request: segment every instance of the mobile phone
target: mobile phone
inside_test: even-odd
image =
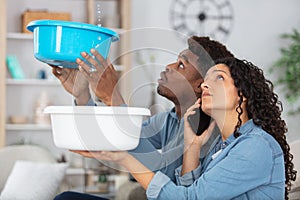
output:
[[[211,121],[211,117],[203,112],[201,108],[194,110],[197,112],[193,115],[191,115],[187,118],[193,131],[195,132],[197,136],[201,135],[209,126]]]

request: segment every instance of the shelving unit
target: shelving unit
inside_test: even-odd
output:
[[[58,89],[61,85],[58,80],[42,80],[34,79],[31,73],[29,78],[18,80],[10,78],[7,78],[7,72],[5,60],[7,54],[15,50],[10,47],[13,46],[26,43],[26,45],[32,43],[33,35],[31,34],[12,31],[10,30],[13,28],[7,29],[7,20],[10,19],[7,15],[16,15],[17,11],[12,13],[6,11],[9,3],[5,0],[0,0],[1,9],[0,20],[1,23],[0,28],[0,41],[1,47],[8,47],[6,48],[1,48],[0,52],[1,64],[0,69],[2,69],[0,75],[1,76],[0,85],[0,148],[6,145],[7,132],[11,133],[15,131],[36,131],[43,130],[41,131],[52,130],[48,125],[40,125],[32,123],[26,124],[11,124],[7,123],[7,119],[10,114],[9,105],[13,104],[8,97],[12,93],[11,88],[19,90],[33,90],[33,88],[44,88],[45,90],[50,87],[54,91],[56,86]],[[129,47],[129,39],[128,34],[121,34],[130,28],[130,10],[131,4],[130,0],[111,0],[117,2],[118,6],[117,11],[118,9],[120,20],[120,28],[110,28],[119,33],[121,37],[119,48],[121,52],[125,52]],[[107,0],[82,0],[86,5],[87,10],[86,17],[87,17],[86,21],[89,23],[95,24],[96,15],[95,10],[96,4],[101,1],[105,2]],[[125,72],[129,70],[130,64],[129,56],[122,56],[119,60],[118,65],[114,65],[116,70]],[[30,51],[24,52],[24,45],[20,45],[21,50],[15,49],[27,55],[21,55],[20,60],[34,56]],[[125,88],[128,88],[128,82],[123,82],[120,90],[126,91]],[[22,102],[23,106],[28,106],[29,97],[26,97]],[[20,10],[20,6],[16,6],[15,10]],[[24,65],[29,66],[28,61],[26,61]],[[33,62],[40,62],[33,59]],[[70,104],[71,100],[66,103]],[[20,12],[18,16],[22,16]],[[9,104],[5,103],[9,100]],[[20,25],[20,22],[15,23]],[[36,2],[32,0],[33,4]]]
[[[43,140],[41,145],[53,143],[51,135],[51,124],[36,124],[31,121],[24,124],[13,124],[8,122],[8,117],[13,114],[26,114],[31,113],[31,119],[33,114],[32,106],[37,97],[39,91],[46,90],[49,94],[54,96],[55,105],[72,105],[72,98],[63,88],[60,83],[56,78],[43,80],[35,78],[34,74],[40,69],[35,66],[40,66],[41,68],[51,70],[48,66],[36,60],[33,56],[33,34],[21,33],[20,27],[21,23],[20,15],[27,4],[38,4],[47,7],[39,1],[30,0],[26,1],[19,0],[19,4],[12,7],[11,1],[5,0],[0,0],[0,71],[0,148],[10,144],[8,139],[24,135],[24,141],[28,141],[28,137],[38,138],[37,141]],[[120,52],[127,52],[129,49],[130,39],[129,34],[122,34],[130,29],[130,14],[131,0],[110,0],[118,2],[118,9],[120,20],[120,28],[110,28],[119,33],[121,38],[118,42],[118,47]],[[96,3],[108,0],[80,0],[79,2],[83,6],[77,6],[76,17],[75,22],[80,17],[85,16],[87,21],[80,21],[95,24],[95,9]],[[8,76],[6,64],[6,55],[16,54],[21,64],[21,67],[26,66],[26,72],[25,70],[26,79],[13,79]],[[131,62],[130,56],[123,56],[118,59],[118,63],[113,63],[116,70],[126,73],[130,68]],[[84,164],[82,168],[74,168],[72,167],[67,170],[67,175],[74,178],[80,176],[84,180],[89,173]],[[130,83],[126,82],[122,82],[121,90],[125,93]],[[73,0],[64,0],[62,1],[55,1],[48,4],[51,5],[69,2]],[[79,12],[84,12],[83,5],[86,5],[86,15],[78,13]],[[60,6],[59,10],[63,11],[64,6]],[[10,10],[6,9],[10,6]],[[38,5],[32,7],[39,7]]]

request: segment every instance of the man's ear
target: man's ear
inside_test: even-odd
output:
[[[203,79],[199,79],[197,80],[195,86],[196,84],[195,91],[195,92],[201,94],[202,93],[201,84],[203,83]]]

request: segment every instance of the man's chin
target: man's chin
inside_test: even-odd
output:
[[[157,93],[162,96],[163,96],[164,92],[166,89],[163,85],[159,84],[157,87]]]
[[[157,88],[157,92],[159,95],[168,99],[171,100],[170,98],[173,94],[170,90],[170,89],[164,86],[159,84]]]

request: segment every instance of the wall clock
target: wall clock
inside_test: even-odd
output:
[[[192,35],[205,36],[209,36],[214,39],[220,41],[225,41],[228,37],[232,29],[233,21],[234,18],[232,4],[231,6],[230,0],[172,0],[170,11],[170,19],[173,29],[188,37]]]

